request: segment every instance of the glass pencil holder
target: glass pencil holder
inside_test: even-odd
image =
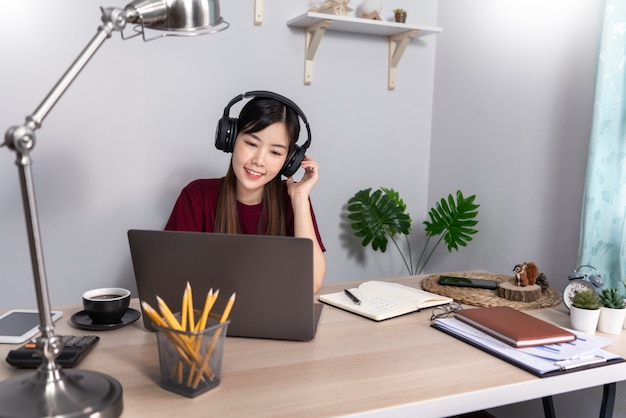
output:
[[[221,323],[210,319],[205,329],[197,332],[177,330],[171,328],[154,325],[157,335],[161,380],[160,385],[165,389],[184,396],[192,398],[197,396],[218,386],[220,382],[225,338],[229,321]]]

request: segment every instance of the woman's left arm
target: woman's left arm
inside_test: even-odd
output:
[[[295,182],[291,176],[287,181],[287,186],[289,195],[291,199],[294,215],[294,235],[297,237],[308,238],[312,240],[313,244],[313,258],[314,292],[318,292],[322,286],[326,271],[326,260],[317,238],[311,212],[309,196],[312,189],[318,181],[319,167],[317,163],[306,155],[300,165],[305,171],[304,175],[300,182]]]

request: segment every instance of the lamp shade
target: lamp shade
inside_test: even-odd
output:
[[[223,21],[220,10],[219,0],[135,0],[126,6],[126,11],[130,13],[132,23],[141,23],[146,27],[150,29],[179,32],[193,32],[204,31],[215,32],[227,28],[228,24]]]

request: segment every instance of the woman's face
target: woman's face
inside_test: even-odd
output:
[[[261,202],[264,186],[278,175],[285,162],[288,153],[289,141],[286,125],[281,122],[277,122],[260,131],[252,133],[238,133],[233,151],[232,167],[237,180],[237,200],[248,205],[257,204]]]

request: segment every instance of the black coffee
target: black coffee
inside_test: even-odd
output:
[[[119,295],[110,294],[106,295],[99,295],[91,297],[91,299],[113,299],[121,297],[123,295]]]

